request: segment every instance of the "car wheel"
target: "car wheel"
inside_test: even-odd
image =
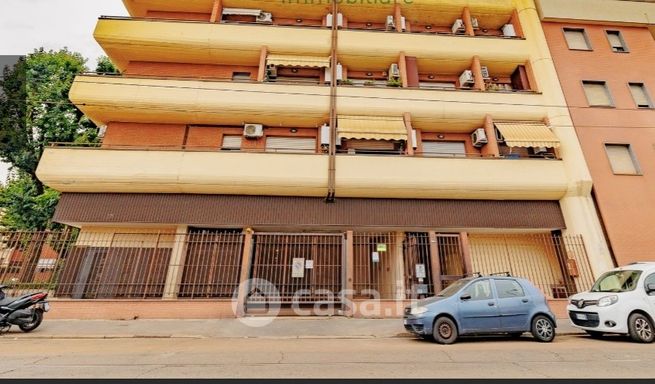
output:
[[[523,332],[513,332],[508,335],[512,338],[520,338],[523,334]]]
[[[455,342],[458,336],[458,333],[456,325],[450,318],[444,317],[439,317],[436,321],[433,328],[433,336],[435,341],[440,344],[451,344]]]
[[[604,335],[604,333],[596,331],[585,330],[586,333],[592,338],[597,339],[601,339]]]
[[[655,334],[652,323],[649,318],[644,315],[639,313],[635,313],[630,316],[628,320],[629,335],[633,341],[644,343],[651,343],[655,338]]]
[[[551,319],[543,315],[539,315],[534,318],[532,323],[531,332],[533,336],[537,341],[542,342],[550,342],[554,340],[555,334],[555,325]]]

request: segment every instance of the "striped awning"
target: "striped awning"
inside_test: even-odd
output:
[[[515,122],[510,123],[495,123],[495,127],[499,130],[503,137],[507,146],[512,147],[539,147],[558,148],[560,145],[560,141],[557,137],[545,124],[537,122]]]
[[[313,67],[317,68],[330,67],[330,57],[289,55],[283,55],[271,54],[267,56],[267,64],[270,65],[280,66],[301,67]]]
[[[338,140],[345,139],[393,140],[408,140],[407,130],[402,117],[363,116],[351,115],[338,115],[338,124],[337,132]]]

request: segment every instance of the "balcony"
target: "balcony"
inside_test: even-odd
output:
[[[325,196],[327,192],[328,168],[328,156],[315,154],[283,153],[255,153],[224,151],[193,151],[154,149],[122,149],[51,147],[45,150],[36,174],[45,184],[62,192],[172,193],[270,195]],[[336,161],[336,188],[338,197],[465,199],[497,199],[558,200],[564,196],[568,184],[563,162],[555,160],[460,158],[441,158],[367,155],[338,155]]]
[[[252,122],[254,115],[258,123],[274,126],[316,127],[324,124],[329,115],[329,87],[312,85],[247,82],[232,82],[155,78],[83,75],[77,77],[70,91],[70,100],[98,125],[104,125],[113,121],[126,121],[140,123],[242,125],[244,121]],[[498,120],[540,120],[548,115],[548,107],[543,96],[535,93],[504,93],[500,95],[493,92],[433,90],[344,86],[338,89],[338,113],[356,115],[400,116],[410,112],[415,129],[447,124],[465,124],[460,129],[477,129],[488,113]]]

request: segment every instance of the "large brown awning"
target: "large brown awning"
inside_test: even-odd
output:
[[[529,122],[525,123],[515,122],[510,123],[495,123],[496,128],[500,131],[508,147],[541,147],[558,148],[560,145],[560,140],[545,124],[537,122]]]
[[[345,115],[338,115],[338,126],[337,130],[338,140],[345,139],[393,140],[407,140],[408,133],[402,116],[393,117],[383,116],[367,116]]]
[[[302,227],[306,228],[331,227],[393,227],[409,229],[414,228],[503,228],[530,229],[564,229],[564,222],[558,201],[438,200],[339,198],[333,203],[326,203],[323,198],[300,197],[224,195],[167,194],[63,193],[54,216],[54,221],[75,225],[90,223],[186,224],[194,226],[223,227]]]

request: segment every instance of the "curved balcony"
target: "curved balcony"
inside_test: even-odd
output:
[[[51,147],[45,150],[37,171],[39,179],[49,186],[63,192],[171,193],[271,195],[322,196],[327,195],[328,173],[328,155],[282,153],[257,153],[222,151],[201,151]],[[558,200],[565,195],[568,184],[563,162],[556,160],[535,160],[405,157],[370,155],[338,155],[336,161],[336,190],[339,197],[465,199]]]

